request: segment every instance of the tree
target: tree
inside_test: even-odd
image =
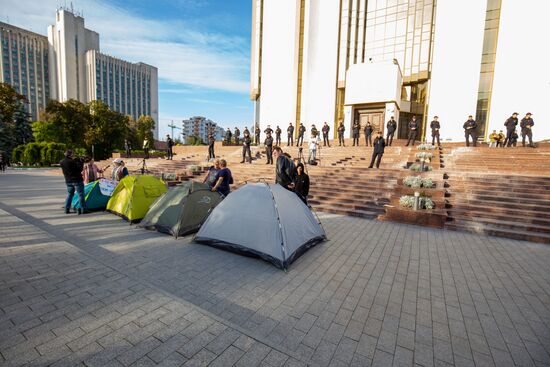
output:
[[[21,108],[17,109],[14,114],[14,144],[17,145],[29,143],[34,141],[33,131],[32,130],[30,118],[30,114],[21,106]]]
[[[6,83],[0,83],[0,150],[4,151],[9,158],[13,149],[16,146],[22,141],[32,141],[32,136],[30,133],[29,116],[25,109],[28,102],[24,96],[20,94],[10,85]]]
[[[87,146],[94,146],[95,155],[96,159],[104,159],[110,156],[114,149],[123,145],[124,138],[127,136],[129,128],[129,118],[117,112],[110,110],[108,105],[100,101],[93,101],[88,104],[91,118],[87,130],[84,135],[84,141]]]
[[[148,139],[151,143],[151,147],[154,140],[154,136],[153,132],[155,128],[155,122],[152,117],[143,115],[139,117],[137,122],[136,129],[138,140],[140,143],[140,149],[141,145],[146,136]]]
[[[73,99],[64,102],[60,102],[52,100],[47,104],[46,108],[45,121],[53,124],[56,128],[47,130],[56,133],[54,141],[67,144],[72,147],[84,147],[84,135],[91,118],[90,113],[89,106]]]

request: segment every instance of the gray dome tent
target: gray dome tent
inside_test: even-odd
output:
[[[298,257],[309,248],[317,243],[326,239],[326,234],[311,210],[293,193],[276,184],[255,183],[245,185],[229,195],[213,210],[195,237],[195,241],[231,251],[258,256],[285,270]]]
[[[176,186],[160,197],[152,204],[144,218],[139,225],[147,229],[155,229],[161,232],[171,234],[176,237],[192,233],[197,231],[205,220],[212,209],[222,201],[222,196],[216,192],[212,192],[208,185],[192,181],[187,181],[180,186]]]

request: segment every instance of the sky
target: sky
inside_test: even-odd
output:
[[[80,0],[76,1],[54,0],[1,0],[0,20],[43,35],[47,35],[47,26],[54,23],[56,8],[65,7],[83,14],[87,28],[100,34],[100,52],[132,62],[143,62],[157,67],[159,74],[159,138],[171,131],[167,126],[172,122],[181,127],[181,121],[192,116],[206,116],[223,127],[250,126],[253,116],[253,105],[249,98],[250,45],[251,19],[251,0]]]

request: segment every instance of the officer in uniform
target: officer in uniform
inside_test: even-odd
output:
[[[352,127],[352,132],[353,142],[352,146],[359,146],[359,141],[360,127],[360,123],[357,121],[355,121]]]
[[[245,163],[245,158],[247,154],[248,156],[248,162],[251,163],[251,148],[250,148],[252,140],[250,136],[250,134],[245,133],[243,139],[243,140],[242,161],[239,163]]]
[[[520,124],[522,137],[522,143],[523,147],[525,147],[526,139],[527,136],[529,139],[529,146],[534,148],[535,147],[533,143],[532,136],[532,126],[534,126],[534,122],[530,115],[532,115],[529,111],[523,119],[522,119]]]
[[[364,128],[365,142],[367,147],[368,146],[373,146],[372,139],[373,128],[369,120],[367,123]]]
[[[226,144],[230,145],[231,144],[231,140],[232,134],[229,128],[228,127],[225,134],[225,138]]]
[[[313,137],[318,135],[318,131],[314,124],[312,124],[311,130],[310,132],[310,136]]]
[[[464,131],[465,129],[466,146],[469,147],[469,138],[471,137],[473,141],[473,146],[476,147],[477,145],[477,135],[476,130],[477,126],[477,122],[474,120],[472,115],[470,115],[467,120],[463,125]]]
[[[273,132],[273,129],[269,126],[271,125],[267,125],[267,127],[264,131],[264,132],[267,136],[269,134],[270,136]]]
[[[517,119],[518,113],[514,112],[511,117],[510,117],[505,121],[504,126],[505,126],[507,131],[503,146],[504,147],[508,146],[509,148],[511,145],[511,136],[516,129],[516,127],[518,124],[518,117]]]
[[[434,118],[432,122],[431,120],[430,126],[432,133],[432,145],[435,145],[435,141],[437,138],[437,142],[438,146],[441,146],[440,141],[440,132],[439,134],[440,127],[440,123],[438,120],[438,116],[434,116]]]
[[[277,127],[275,131],[275,145],[280,146],[281,144],[281,134],[282,132],[278,124]]]
[[[215,139],[213,135],[211,133],[208,138],[209,145],[208,143],[209,149],[209,160],[211,159],[215,159],[214,147],[215,143]]]
[[[394,135],[397,128],[397,122],[395,121],[393,116],[392,115],[390,119],[387,123],[387,136],[386,140],[388,141],[388,146],[391,146],[393,141]]]
[[[298,128],[298,133],[297,146],[301,145],[303,144],[304,134],[306,130],[305,125],[304,127],[303,123],[300,123],[299,130]]]
[[[290,122],[289,125],[287,129],[287,146],[289,146],[293,145],[294,139],[293,141],[294,127]]]
[[[412,146],[414,146],[417,135],[418,128],[418,124],[416,120],[416,116],[413,116],[411,121],[410,121],[408,126],[409,130],[408,139],[406,146],[410,146],[409,145],[412,140]]]
[[[328,122],[325,122],[322,128],[323,140],[323,146],[327,146],[330,147],[329,138],[329,134],[330,128],[327,123]]]
[[[236,126],[234,132],[235,142],[238,146],[240,142],[240,131]]]
[[[266,152],[267,160],[266,164],[273,164],[273,138],[271,133],[266,133],[266,138],[264,142],[266,148]]]
[[[345,146],[344,138],[345,128],[345,127],[342,120],[339,125],[337,130],[339,142],[339,146]]]
[[[260,137],[261,131],[259,127],[260,126],[256,126],[254,131],[255,133],[255,141],[258,146],[260,143]]]
[[[374,140],[373,147],[373,151],[372,158],[370,164],[368,168],[373,168],[376,159],[376,167],[378,170],[383,154],[384,154],[385,142],[381,131],[378,131],[377,134],[376,138]]]

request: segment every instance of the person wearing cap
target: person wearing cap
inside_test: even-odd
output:
[[[69,215],[73,197],[76,190],[79,200],[80,207],[77,211],[79,215],[87,212],[86,209],[84,193],[84,184],[82,175],[83,163],[81,159],[74,159],[72,150],[67,150],[64,155],[65,157],[60,163],[65,180],[68,193],[65,202],[65,213]]]
[[[113,160],[114,167],[111,173],[111,177],[113,181],[119,181],[123,178],[129,175],[128,169],[126,168],[124,163],[122,159],[118,158],[117,158]]]
[[[270,136],[273,132],[273,129],[269,126],[271,125],[267,125],[267,127],[264,131],[264,132],[266,135],[270,134]]]
[[[243,135],[245,134],[249,134],[250,136],[250,132],[247,126],[245,126],[245,129],[243,131]]]
[[[387,127],[386,125],[387,131],[387,135],[386,139],[388,143],[388,146],[391,146],[393,141],[394,135],[396,131],[397,127],[397,123],[394,118],[394,116],[391,116],[390,120],[387,123]]]
[[[242,157],[242,161],[239,163],[245,163],[246,159],[246,155],[248,155],[248,162],[252,164],[251,154],[251,150],[250,148],[252,141],[250,134],[244,134],[243,140]]]
[[[326,121],[324,124],[322,128],[323,140],[323,146],[327,146],[330,147],[329,138],[330,127],[329,126]]]
[[[298,131],[297,146],[302,146],[304,138],[304,134],[306,130],[305,125],[304,127],[303,123],[300,123],[299,128],[298,126]]]
[[[226,132],[225,133],[225,140],[227,145],[230,145],[231,144],[231,140],[232,134],[230,130],[230,128],[227,128]]]
[[[236,128],[235,126],[234,135],[236,145],[239,145],[240,143],[240,131],[237,126]]]
[[[170,135],[167,134],[166,136],[167,152],[167,158],[168,160],[172,160],[173,158],[173,145],[174,145],[173,141],[170,136]]]
[[[281,135],[282,131],[278,124],[275,130],[275,144],[276,146],[280,146],[281,144]]]
[[[287,129],[287,146],[293,146],[294,140],[294,127],[291,122],[289,125]]]
[[[435,145],[435,141],[437,138],[437,145],[440,146],[441,146],[440,141],[440,132],[439,134],[440,127],[440,123],[438,120],[438,116],[434,116],[433,121],[431,121],[430,126],[432,133],[432,145]]]
[[[500,137],[496,130],[492,130],[494,131],[489,135],[489,147],[492,148],[497,147],[498,142]]]
[[[383,136],[381,131],[378,131],[373,143],[373,149],[372,158],[370,164],[368,168],[373,168],[376,159],[376,168],[378,169],[380,165],[381,160],[384,153],[385,143]]]
[[[416,119],[416,116],[413,116],[411,121],[410,121],[408,126],[409,130],[408,139],[407,144],[404,146],[409,146],[412,140],[412,146],[414,146],[417,135],[418,129],[418,123]]]
[[[267,129],[266,128],[267,134],[266,132],[266,137],[264,143],[266,150],[267,161],[266,164],[273,164],[273,142],[274,140],[271,133],[268,130],[273,131],[269,128],[269,124]]]
[[[517,119],[518,113],[514,112],[511,117],[510,117],[504,122],[504,126],[506,127],[507,132],[506,137],[503,144],[503,147],[510,146],[511,146],[510,141],[511,136],[514,131],[516,130],[516,126],[518,125],[518,117]]]
[[[532,136],[532,127],[534,126],[534,122],[532,118],[531,117],[532,115],[529,111],[523,119],[522,119],[520,124],[522,137],[522,144],[524,148],[525,146],[526,137],[530,138],[529,139],[529,146],[534,148],[535,147],[533,143]]]
[[[345,127],[342,120],[341,120],[339,125],[337,129],[338,138],[339,144],[339,146],[344,146],[345,148],[344,135],[345,131]]]
[[[364,130],[365,140],[366,146],[373,146],[372,142],[372,138],[373,128],[370,122],[371,121],[367,121],[366,126],[365,124]]]
[[[353,125],[352,128],[352,146],[359,146],[359,141],[360,129],[361,127],[359,121],[356,120]]]
[[[476,147],[477,145],[477,135],[476,130],[477,126],[477,122],[474,120],[472,115],[468,115],[468,120],[463,124],[463,128],[465,131],[466,145],[468,148],[470,144],[469,140],[471,136],[473,142],[473,146]]]
[[[260,145],[260,137],[261,131],[259,127],[260,126],[256,126],[254,130],[255,138],[255,143],[258,145]]]

